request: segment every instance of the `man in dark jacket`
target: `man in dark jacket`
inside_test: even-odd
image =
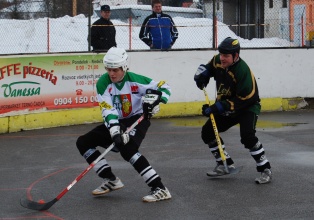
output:
[[[175,42],[178,37],[178,32],[172,19],[171,16],[162,12],[162,4],[160,0],[152,0],[152,7],[153,13],[146,18],[143,23],[139,34],[139,38],[152,49],[158,49],[167,50],[171,48]]]
[[[116,34],[116,32],[115,28],[110,20],[110,6],[108,5],[102,5],[101,8],[100,15],[101,13],[101,18],[94,22],[91,29],[91,46],[93,46],[93,51],[100,51],[109,50],[112,46],[116,47],[117,46],[115,38]]]

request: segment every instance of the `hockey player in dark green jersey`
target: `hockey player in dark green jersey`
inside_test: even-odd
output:
[[[270,183],[272,177],[272,173],[270,163],[266,157],[264,149],[260,141],[256,136],[256,124],[261,107],[257,84],[253,72],[239,55],[240,51],[240,45],[238,40],[228,37],[222,41],[218,47],[219,54],[214,56],[207,64],[201,64],[194,75],[194,79],[198,88],[203,89],[209,83],[210,77],[216,81],[217,95],[215,103],[212,105],[205,104],[202,108],[202,115],[209,117],[212,113],[215,119],[218,132],[224,132],[236,124],[240,124],[240,132],[241,142],[250,152],[256,163],[257,171],[262,174],[254,180],[258,184]],[[216,159],[217,165],[212,172],[208,172],[207,175],[212,176],[218,176],[228,174],[224,167],[220,155],[212,123],[210,119],[203,125],[201,135],[204,143],[209,145],[210,150]],[[226,152],[224,142],[220,136],[222,146],[229,169],[235,169],[234,163],[230,155]]]
[[[124,49],[111,47],[104,57],[104,65],[107,72],[101,76],[96,85],[97,91],[97,97],[101,110],[104,123],[98,126],[86,134],[79,137],[77,141],[77,147],[79,151],[89,164],[96,160],[101,154],[95,147],[100,146],[106,148],[114,142],[116,151],[120,152],[123,159],[130,163],[134,168],[142,177],[146,183],[151,189],[149,195],[143,197],[143,202],[153,202],[165,200],[171,198],[171,194],[161,181],[160,177],[147,160],[139,151],[140,146],[150,125],[150,117],[159,112],[159,103],[167,103],[171,93],[170,86],[163,81],[158,82],[144,76],[128,71],[128,55]],[[104,157],[95,164],[94,169],[99,177],[103,179],[103,183],[99,187],[92,191],[92,195],[102,195],[121,188],[124,186],[121,180],[113,174],[111,167]],[[138,125],[127,134],[121,131],[123,127],[129,127],[140,118],[144,113],[145,119],[141,121]]]

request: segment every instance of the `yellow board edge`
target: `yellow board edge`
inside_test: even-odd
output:
[[[0,133],[6,133],[17,132],[25,130],[29,130],[73,125],[93,123],[102,122],[102,118],[98,107],[90,107],[92,108],[69,109],[47,112],[23,114],[12,116],[0,117]],[[205,101],[203,102],[199,102],[169,103],[165,105],[161,104],[161,110],[154,118],[179,117],[201,115],[201,108]],[[303,98],[266,98],[261,100],[262,112],[273,111],[286,111],[299,109],[307,105]],[[212,99],[210,103],[214,103]]]

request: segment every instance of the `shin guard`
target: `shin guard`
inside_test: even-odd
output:
[[[215,158],[217,163],[218,164],[223,165],[219,150],[218,145],[217,147],[217,143],[218,142],[214,141],[208,144],[211,152]],[[222,143],[222,148],[226,158],[227,165],[231,165],[235,163],[233,161],[232,159],[225,149],[225,145],[223,144]]]
[[[252,157],[253,157],[256,162],[256,167],[258,172],[262,172],[263,171],[267,168],[270,169],[271,167],[269,162],[267,158],[266,157],[265,152],[261,143],[259,141],[250,149],[250,153]]]
[[[161,179],[157,173],[150,165],[146,158],[138,152],[137,153],[133,155],[131,159],[129,161],[138,173],[141,175],[148,186],[153,187],[162,185],[161,183]]]
[[[115,177],[116,176],[112,173],[111,168],[107,162],[105,158],[103,158],[97,162],[93,168],[97,175],[102,178],[107,178],[111,179]],[[89,149],[89,150],[85,152],[83,156],[89,164],[90,164],[100,156],[101,154],[98,150],[94,149]]]

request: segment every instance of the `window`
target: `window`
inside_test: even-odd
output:
[[[287,0],[283,0],[282,3],[282,8],[287,8]]]
[[[269,0],[269,8],[273,8],[273,0]]]

